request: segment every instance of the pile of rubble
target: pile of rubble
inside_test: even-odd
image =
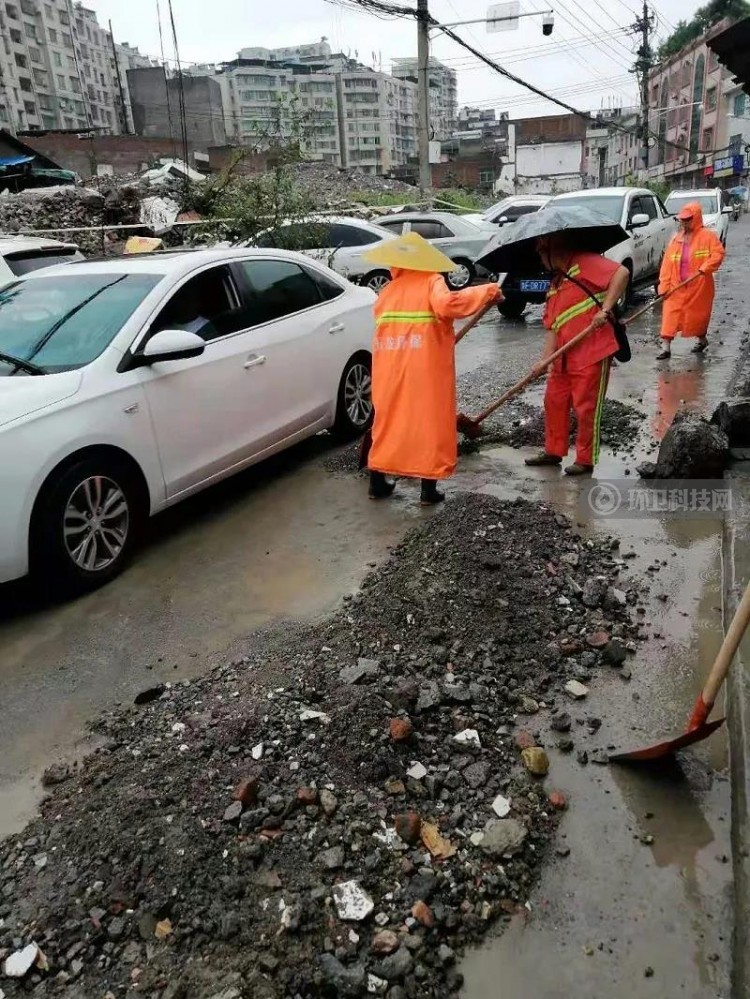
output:
[[[355,169],[344,169],[328,164],[306,162],[294,166],[296,181],[311,197],[319,208],[336,208],[340,206],[351,206],[357,193],[370,194],[404,194],[404,203],[412,202],[420,197],[418,188],[402,181],[371,175]]]
[[[566,796],[545,785],[551,754],[579,749],[580,763],[587,763],[586,741],[602,724],[580,712],[590,680],[602,669],[628,674],[626,661],[637,632],[629,617],[638,593],[619,581],[625,565],[614,541],[581,540],[564,518],[542,506],[471,495],[459,497],[410,536],[332,619],[312,626],[252,637],[246,656],[199,680],[142,692],[131,709],[110,714],[97,727],[105,745],[77,771],[56,765],[45,777],[54,787],[39,819],[0,846],[0,985],[6,996],[115,996],[134,993],[153,999],[274,999],[377,995],[393,999],[456,997],[463,981],[456,965],[462,949],[524,906],[549,846]]]

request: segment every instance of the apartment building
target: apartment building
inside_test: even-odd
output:
[[[649,81],[649,127],[654,139],[649,155],[649,178],[662,179],[675,186],[702,186],[711,175],[714,159],[721,159],[720,153],[727,149],[732,131],[727,113],[726,93],[732,86],[732,74],[720,65],[718,57],[709,47],[708,41],[727,27],[728,21],[722,21],[702,36],[662,63],[651,75]]]
[[[383,174],[407,163],[409,158],[417,155],[417,86],[409,81],[400,80],[386,74],[360,69],[337,74],[339,128],[341,137],[342,167],[355,167],[369,174]]]
[[[121,128],[115,97],[118,90],[110,35],[100,27],[94,11],[68,0],[14,0],[0,3],[0,33],[2,40],[0,51],[0,125],[12,130],[81,129],[97,128],[106,132],[119,132]]]
[[[429,59],[430,114],[431,139],[442,140],[451,136],[455,130],[457,118],[457,79],[456,72],[433,58]],[[398,79],[411,81],[416,84],[418,76],[418,62],[416,58],[400,58],[394,60],[392,66],[392,75]]]

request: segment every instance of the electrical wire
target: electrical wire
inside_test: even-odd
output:
[[[188,142],[185,101],[183,76],[180,61],[177,35],[173,9],[172,0],[168,0],[168,7],[172,33],[178,76],[178,96],[181,130],[183,149],[183,161],[187,166],[188,160]],[[190,185],[186,174],[185,179],[186,186]]]
[[[160,4],[159,0],[156,0],[156,7],[159,37],[162,59],[162,68],[164,72],[164,79],[170,139],[173,147],[173,155],[176,155],[176,147],[173,118],[166,69],[167,68],[164,56],[164,45]]]

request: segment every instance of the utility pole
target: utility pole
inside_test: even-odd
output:
[[[641,36],[634,69],[640,84],[641,107],[640,112],[640,130],[641,143],[640,158],[645,170],[648,171],[648,156],[650,132],[649,125],[649,76],[654,63],[654,57],[650,42],[651,34],[655,26],[655,14],[649,9],[648,0],[644,0],[642,14],[632,26],[632,31]]]
[[[121,103],[120,108],[120,120],[122,133],[126,135],[130,134],[130,131],[127,116],[127,108],[122,78],[121,75],[117,51],[112,29],[112,22],[110,18],[109,23],[109,29],[115,72],[116,73]]]
[[[418,141],[419,163],[419,181],[421,194],[432,185],[429,151],[430,138],[429,119],[429,19],[428,0],[417,0],[418,54]]]

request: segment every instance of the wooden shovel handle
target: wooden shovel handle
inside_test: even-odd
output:
[[[527,386],[541,377],[552,363],[575,346],[597,327],[592,323],[563,346],[559,348],[545,360],[536,366],[521,380],[506,391],[503,395],[484,410],[474,419],[474,423],[481,423],[499,408],[512,398],[522,392]]]
[[[455,343],[458,344],[479,322],[490,309],[497,304],[497,299],[489,302],[472,317],[458,332],[455,336]]]
[[[700,271],[683,281],[669,291],[657,296],[624,320],[624,325],[628,326],[633,322],[652,309],[660,302],[664,300],[702,275]]]
[[[750,583],[748,583],[743,596],[737,607],[718,654],[703,688],[702,697],[706,705],[713,705],[725,679],[732,661],[742,640],[750,622]]]

